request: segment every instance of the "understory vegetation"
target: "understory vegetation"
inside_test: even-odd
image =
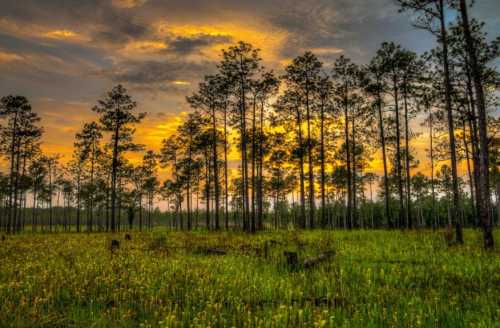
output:
[[[24,233],[2,237],[0,252],[0,327],[220,327],[224,326],[281,327],[495,327],[500,319],[500,254],[498,250],[483,251],[480,231],[465,229],[465,244],[448,246],[444,232],[427,230],[405,231],[326,231],[280,230],[249,235],[242,232],[172,231],[164,229],[155,229],[149,232],[134,232],[110,234],[78,234],[74,233],[44,234]],[[334,256],[307,266],[303,264],[328,252]],[[297,253],[297,265],[291,265],[284,253]]]

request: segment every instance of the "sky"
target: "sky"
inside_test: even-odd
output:
[[[138,103],[138,111],[147,112],[147,117],[137,130],[137,140],[152,149],[158,149],[161,140],[173,132],[189,108],[184,99],[195,90],[199,80],[206,74],[215,71],[221,50],[241,40],[248,42],[259,48],[266,67],[275,69],[279,74],[291,59],[307,50],[311,50],[328,64],[342,54],[361,64],[366,64],[383,41],[393,41],[419,53],[435,47],[432,36],[411,26],[411,15],[399,12],[394,0],[205,0],[0,0],[0,95],[17,94],[26,96],[42,119],[45,130],[44,150],[50,153],[60,153],[67,158],[71,153],[75,133],[81,129],[83,123],[97,119],[91,108],[105,93],[118,83],[123,84]],[[486,31],[495,37],[500,29],[500,0],[478,0],[470,15],[486,22]]]

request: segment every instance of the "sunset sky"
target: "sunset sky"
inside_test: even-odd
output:
[[[12,93],[27,96],[42,119],[42,124],[45,128],[44,149],[51,153],[70,154],[74,135],[85,122],[95,119],[91,108],[104,93],[117,83],[123,83],[140,105],[138,110],[150,113],[137,132],[138,141],[153,149],[157,149],[161,140],[174,130],[183,113],[189,110],[184,98],[197,86],[197,81],[207,73],[213,72],[221,49],[241,40],[249,42],[261,49],[265,65],[280,72],[290,59],[310,49],[328,64],[341,54],[351,57],[356,63],[365,64],[383,41],[394,41],[420,53],[435,46],[431,36],[412,27],[408,14],[399,14],[393,0],[285,0],[281,1],[259,0],[244,1],[198,0],[0,0],[0,97]],[[486,22],[486,30],[496,36],[500,30],[500,0],[479,0],[470,15]]]

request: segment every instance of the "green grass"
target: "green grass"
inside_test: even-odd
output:
[[[175,232],[132,233],[132,241],[126,241],[123,234],[110,235],[102,234],[26,234],[8,237],[0,245],[0,327],[210,327],[243,326],[260,327],[500,327],[500,251],[486,252],[481,249],[480,232],[469,230],[465,233],[466,245],[448,247],[441,233],[386,231],[327,231],[301,232],[287,231],[262,233],[252,236],[237,233]],[[286,267],[283,250],[297,251],[301,260],[333,248],[337,254],[329,261],[311,269]],[[227,250],[227,255],[207,255],[199,251],[202,247],[215,247]],[[111,254],[108,246],[111,238],[120,240],[120,249]],[[265,240],[276,240],[276,245],[270,247],[267,258],[263,255]],[[495,240],[500,240],[497,230]]]

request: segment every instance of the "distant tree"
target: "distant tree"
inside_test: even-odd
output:
[[[31,106],[25,97],[9,95],[0,99],[0,118],[3,118],[7,123],[1,127],[1,151],[7,158],[9,163],[8,204],[8,215],[6,225],[6,233],[12,233],[20,230],[21,222],[18,211],[20,186],[24,164],[23,157],[31,156],[34,154],[33,150],[38,142],[43,131],[37,124],[40,120],[37,114],[33,112]]]
[[[223,51],[223,59],[219,66],[222,76],[228,81],[230,81],[230,92],[235,106],[232,112],[232,121],[235,122],[239,129],[240,139],[241,167],[241,176],[242,186],[241,190],[243,223],[244,230],[251,232],[255,231],[256,226],[254,221],[250,221],[249,183],[248,168],[248,130],[247,132],[248,97],[251,87],[252,82],[260,68],[260,61],[259,50],[252,47],[252,45],[244,42],[239,42],[237,45]]]
[[[44,164],[45,162],[44,155],[39,154],[30,164],[28,168],[28,173],[31,178],[32,184],[31,192],[32,194],[32,217],[31,219],[32,231],[36,231],[38,223],[37,218],[37,211],[39,204],[40,195],[45,188],[46,177],[48,173],[47,168]]]
[[[392,219],[390,215],[390,199],[388,174],[387,155],[385,123],[383,110],[384,104],[384,94],[387,90],[388,86],[384,78],[385,71],[383,67],[383,62],[381,56],[376,56],[371,61],[369,65],[362,72],[361,82],[365,93],[372,98],[372,108],[376,111],[378,120],[379,141],[381,149],[384,175],[383,181],[384,209],[385,217],[390,227],[392,224]]]
[[[327,113],[333,112],[333,105],[332,101],[333,85],[331,81],[328,77],[324,77],[319,81],[318,88],[318,106],[320,125],[320,182],[321,204],[321,226],[325,228],[327,224],[326,201],[326,156],[325,133],[325,122]]]
[[[308,161],[309,209],[309,226],[311,229],[315,227],[315,207],[314,184],[314,168],[313,157],[314,139],[312,134],[313,106],[313,98],[317,90],[322,64],[314,54],[307,51],[304,55],[296,57],[289,66],[285,68],[286,73],[283,77],[288,88],[293,89],[299,96],[300,106],[305,109],[305,116],[307,136],[306,144]]]
[[[336,100],[342,110],[344,127],[344,142],[345,156],[339,156],[345,158],[346,174],[346,184],[347,202],[346,215],[348,227],[349,229],[353,227],[353,192],[352,185],[353,179],[352,172],[352,139],[350,138],[351,132],[349,127],[351,122],[351,113],[353,102],[351,97],[358,84],[358,67],[347,58],[342,56],[334,63],[333,74],[333,79],[335,82],[335,92]]]
[[[100,114],[100,122],[103,126],[103,130],[111,133],[112,153],[111,178],[111,231],[116,232],[116,209],[117,187],[117,174],[119,166],[118,160],[120,153],[129,150],[135,150],[135,146],[131,141],[134,130],[129,126],[139,122],[144,118],[145,113],[134,114],[133,111],[137,105],[127,93],[126,89],[122,85],[118,85],[108,92],[102,100],[99,100],[97,105],[92,110]]]
[[[298,223],[300,228],[305,229],[306,227],[305,200],[305,181],[304,164],[305,146],[302,129],[303,121],[303,113],[300,100],[300,95],[292,89],[288,89],[280,96],[274,106],[274,112],[275,116],[273,119],[275,125],[280,125],[295,132],[295,138],[296,142],[291,152],[291,160],[298,160],[299,180],[299,189],[300,199]],[[291,116],[293,119],[289,120]]]
[[[78,151],[78,171],[79,176],[80,180],[86,165],[87,167],[87,171],[88,179],[85,185],[87,196],[87,230],[92,231],[94,211],[94,201],[96,189],[95,182],[95,171],[97,163],[101,156],[102,152],[100,145],[103,136],[100,127],[95,121],[90,123],[85,123],[81,132],[77,133],[75,137],[75,147]],[[78,204],[80,203],[81,193],[81,185],[77,191]],[[77,207],[77,212],[79,212],[79,204]]]

